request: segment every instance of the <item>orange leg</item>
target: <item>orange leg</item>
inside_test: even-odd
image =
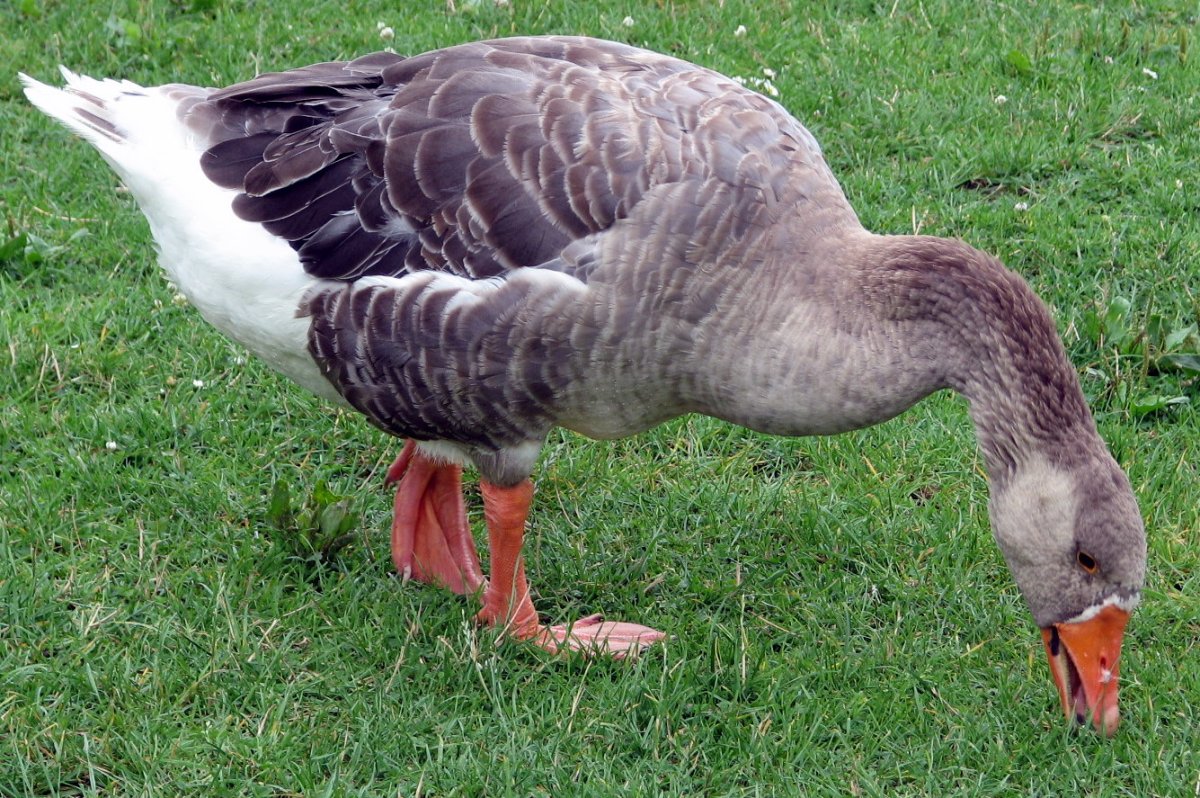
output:
[[[542,626],[529,595],[522,554],[524,532],[534,488],[528,479],[508,488],[481,481],[492,573],[490,582],[484,578],[464,510],[460,467],[429,459],[409,440],[387,473],[387,484],[397,483],[392,530],[392,557],[396,568],[404,577],[439,585],[463,595],[484,591],[477,619],[518,639],[528,640],[552,652],[571,650],[620,658],[635,654],[665,636],[659,631],[635,624],[606,622],[599,615],[589,616],[568,625]]]
[[[533,484],[527,479],[511,487],[503,487],[483,481],[481,485],[488,533],[492,577],[483,595],[483,607],[477,617],[480,621],[504,630],[516,638],[529,640],[551,652],[572,650],[621,658],[638,653],[651,644],[666,637],[663,633],[648,627],[630,623],[606,622],[598,615],[589,616],[567,625],[542,626],[530,598],[525,573],[522,552],[524,530],[533,494]]]
[[[440,585],[459,594],[477,593],[485,583],[474,542],[467,521],[462,497],[461,467],[435,462],[423,455],[410,439],[388,471],[387,484],[397,483],[392,530],[392,556],[395,567],[403,577]]]

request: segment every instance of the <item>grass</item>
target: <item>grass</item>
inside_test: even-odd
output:
[[[1185,356],[1196,353],[1200,272],[1197,6],[1156,0],[1132,4],[879,2],[552,3],[194,0],[16,0],[0,10],[0,191],[0,785],[3,796],[180,795],[996,795],[1179,796],[1200,791],[1200,606],[1197,379]],[[1150,534],[1150,584],[1128,634],[1123,664],[1123,728],[1110,742],[1064,725],[1035,630],[987,530],[985,482],[962,401],[937,395],[894,423],[832,439],[782,440],[694,417],[615,444],[556,434],[544,453],[528,556],[540,610],[556,620],[595,610],[665,628],[674,638],[634,664],[549,658],[473,627],[470,602],[393,579],[385,539],[390,503],[380,479],[397,446],[356,417],[319,404],[203,325],[158,276],[147,227],[96,155],[25,104],[12,71],[53,79],[56,64],[147,82],[227,83],[267,70],[362,54],[382,46],[377,21],[392,26],[398,52],[509,33],[580,33],[627,40],[748,78],[774,69],[780,101],[811,127],[868,228],[964,237],[1022,271],[1053,308],[1105,435],[1135,485]],[[283,481],[299,501],[319,482],[359,514],[354,541],[329,562],[273,511],[272,493]]]

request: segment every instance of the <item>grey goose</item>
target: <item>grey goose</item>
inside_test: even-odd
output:
[[[402,575],[482,598],[479,621],[545,648],[626,656],[664,637],[655,629],[591,616],[566,625],[543,625],[530,599],[521,552],[536,459],[555,425],[599,439],[630,435],[682,414],[702,413],[777,436],[827,435],[883,422],[941,388],[966,396],[990,482],[989,512],[994,535],[1039,628],[1066,716],[1111,734],[1118,724],[1118,660],[1126,623],[1144,585],[1145,531],[1129,481],[1102,441],[1047,309],[1023,280],[994,258],[955,239],[870,234],[862,227],[808,130],[776,103],[721,75],[678,59],[615,43],[576,37],[523,37],[465,44],[410,57],[386,53],[270,74],[223,89],[88,79],[64,70],[65,90],[22,76],[29,100],[94,145],[127,185],[148,220],[167,276],[209,322],[304,388],[360,411],[375,425],[407,441],[387,476],[396,485],[391,557]],[[461,472],[469,464],[480,473],[492,577],[484,575],[464,510]]]

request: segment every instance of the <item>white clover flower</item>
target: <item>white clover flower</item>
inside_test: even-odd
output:
[[[1029,209],[1029,205],[1027,202],[1021,201],[1014,204],[1014,210],[1021,212],[1027,211]]]
[[[393,28],[389,26],[384,26],[379,31],[379,35],[382,40],[390,42],[395,38],[395,33]]]
[[[769,79],[773,79],[777,76],[777,72],[773,69],[765,67],[762,70],[763,74]]]
[[[622,21],[622,25],[626,27],[632,27],[636,24],[634,18],[631,16],[626,16]]]
[[[171,303],[177,306],[183,306],[189,304],[189,299],[183,292],[177,292],[172,296]]]
[[[747,28],[743,25],[738,25],[734,32],[734,37],[744,37],[747,33]]]
[[[994,103],[997,105],[1003,105],[1007,103],[1008,99],[1005,95],[997,95],[994,99]]]
[[[205,385],[204,381],[199,379],[194,379],[192,382],[193,387],[197,389],[202,389]]]
[[[105,444],[105,448],[109,451],[116,451],[119,447],[116,441],[108,440]]]

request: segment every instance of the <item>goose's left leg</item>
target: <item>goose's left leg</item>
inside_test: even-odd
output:
[[[480,621],[504,630],[515,637],[528,640],[551,652],[572,650],[621,658],[636,654],[665,636],[662,632],[636,624],[604,621],[600,615],[589,616],[567,625],[542,626],[529,595],[522,554],[523,537],[533,492],[532,482],[527,479],[511,487],[503,487],[482,481],[481,485],[489,542],[491,578],[483,595],[483,607],[477,617]]]
[[[410,439],[387,473],[387,484],[397,484],[392,529],[392,559],[397,570],[403,577],[439,585],[460,594],[477,593],[485,584],[475,545],[468,525],[463,499],[460,466],[436,462],[423,454]]]

